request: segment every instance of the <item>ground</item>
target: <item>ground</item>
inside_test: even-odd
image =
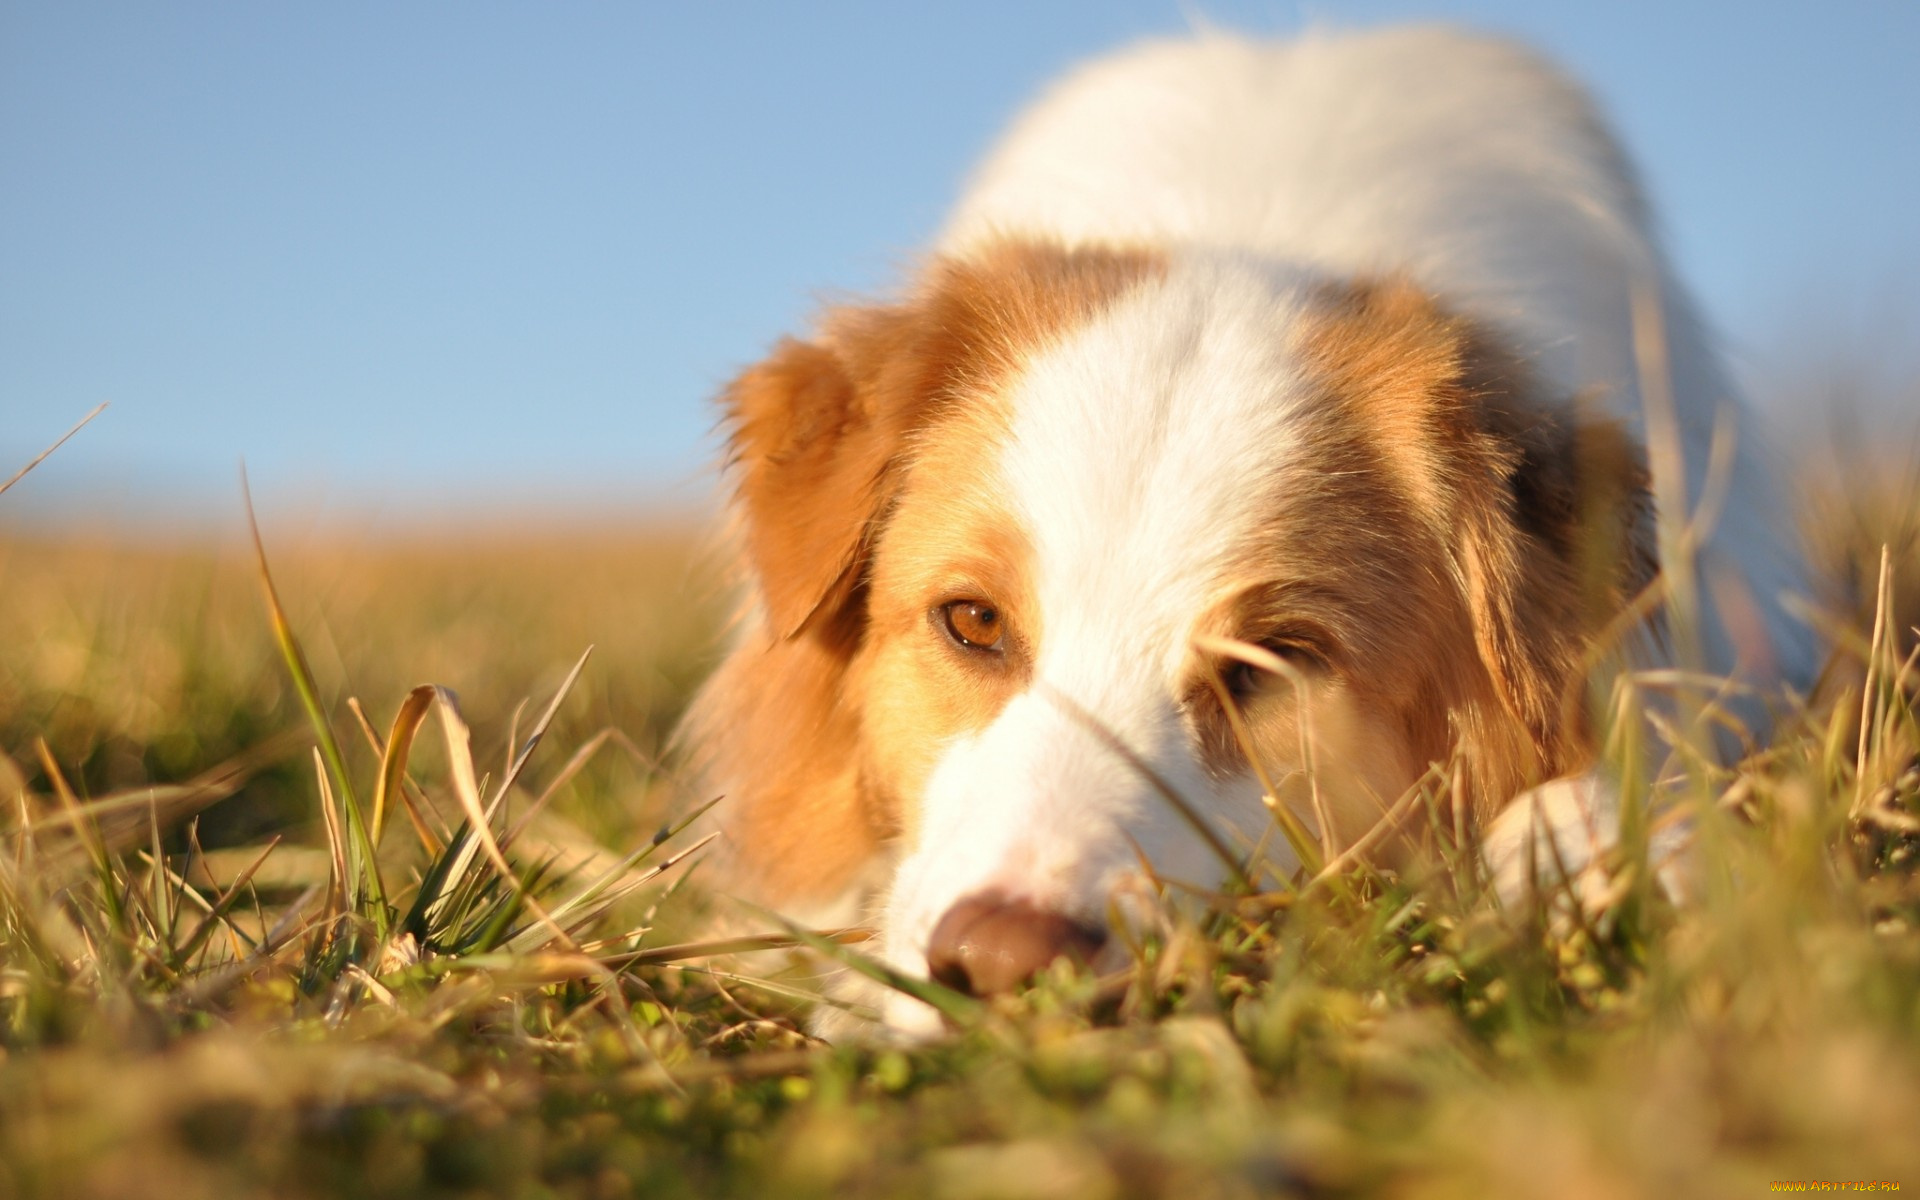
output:
[[[1366,872],[1219,900],[1110,979],[1059,973],[1029,996],[984,1006],[949,997],[957,1033],[936,1046],[825,1045],[803,1032],[815,981],[796,950],[714,955],[703,856],[666,739],[693,686],[716,659],[727,595],[697,531],[629,522],[367,539],[266,523],[277,611],[250,545],[17,527],[0,533],[0,1196],[796,1196],[1753,1195],[1790,1181],[1920,1185],[1920,778],[1910,628],[1920,584],[1914,494],[1855,481],[1806,505],[1843,648],[1826,692],[1737,770],[1694,764],[1682,789],[1700,830],[1701,895],[1675,909],[1625,849],[1604,896],[1513,912],[1484,896],[1466,851],[1441,843],[1431,863],[1395,877]],[[482,838],[461,832],[500,793]]]

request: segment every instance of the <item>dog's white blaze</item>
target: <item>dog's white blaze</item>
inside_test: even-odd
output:
[[[1013,421],[998,463],[1007,494],[1033,545],[1035,613],[1025,617],[1038,632],[1034,683],[981,732],[947,747],[923,795],[919,841],[898,871],[886,922],[889,958],[920,972],[929,931],[952,902],[990,887],[1099,923],[1138,862],[1137,844],[1162,876],[1208,886],[1221,882],[1224,867],[1159,792],[1091,724],[1119,739],[1197,808],[1217,820],[1227,843],[1245,848],[1267,823],[1254,782],[1209,780],[1180,709],[1194,621],[1220,596],[1225,568],[1256,530],[1291,457],[1302,392],[1284,337],[1303,301],[1300,276],[1225,256],[1185,257],[1088,326],[1036,357],[1011,387]]]

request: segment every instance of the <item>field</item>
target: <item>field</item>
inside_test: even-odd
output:
[[[1823,700],[1788,717],[1774,743],[1734,771],[1695,765],[1686,788],[1701,835],[1702,896],[1681,910],[1664,903],[1627,847],[1609,890],[1583,904],[1504,912],[1481,893],[1463,852],[1398,878],[1358,870],[1320,886],[1220,898],[1111,979],[1058,974],[1026,997],[982,1006],[949,998],[958,1032],[938,1046],[824,1045],[803,1032],[814,977],[796,949],[714,954],[714,931],[791,933],[706,893],[700,830],[676,825],[701,799],[677,784],[667,737],[692,688],[715,659],[727,600],[713,557],[692,530],[584,525],[362,540],[266,527],[280,625],[249,545],[0,526],[0,1196],[818,1196],[1063,1197],[1759,1195],[1781,1180],[1920,1184],[1920,745],[1910,661],[1920,576],[1914,492],[1853,477],[1848,494],[1817,488],[1805,508],[1845,647]]]

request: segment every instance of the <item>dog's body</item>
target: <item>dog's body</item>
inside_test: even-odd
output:
[[[1627,164],[1578,90],[1522,50],[1445,30],[1418,29],[1262,43],[1220,37],[1148,46],[1082,69],[1032,108],[983,167],[906,300],[830,312],[814,342],[787,341],[727,393],[750,607],[734,651],[698,703],[688,730],[725,809],[743,886],[797,914],[877,922],[884,957],[898,968],[983,992],[1011,986],[1060,952],[1097,957],[1109,919],[1142,920],[1154,907],[1139,856],[1161,877],[1210,886],[1255,842],[1287,864],[1262,796],[1275,796],[1327,847],[1393,852],[1380,827],[1433,763],[1454,764],[1467,818],[1488,818],[1522,795],[1559,797],[1588,815],[1603,794],[1581,701],[1592,668],[1624,633],[1647,656],[1657,638],[1612,625],[1655,576],[1654,502],[1699,495],[1734,394],[1687,300],[1665,271]],[[1705,572],[1750,620],[1706,623],[1708,664],[1759,682],[1809,673],[1812,645],[1776,606],[1800,581],[1750,436],[1716,469],[1726,490]],[[1670,383],[1679,455],[1648,476],[1642,378]],[[931,1027],[931,1010],[893,996],[885,1018],[903,1030]],[[1210,827],[1203,837],[1160,791],[1164,784]]]

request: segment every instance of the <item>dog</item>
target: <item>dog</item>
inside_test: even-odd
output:
[[[1457,820],[1481,826],[1507,874],[1539,821],[1576,837],[1555,851],[1586,859],[1611,838],[1611,786],[1597,761],[1589,687],[1606,672],[1673,661],[1674,633],[1652,612],[1663,549],[1657,513],[1712,523],[1711,538],[1682,550],[1720,606],[1690,637],[1704,665],[1758,689],[1810,674],[1813,646],[1778,600],[1804,586],[1762,453],[1696,309],[1663,261],[1634,172],[1581,88],[1523,47],[1447,28],[1406,28],[1261,41],[1219,34],[1143,45],[1074,71],[1023,114],[981,167],[904,295],[829,309],[810,338],[784,340],[724,391],[732,508],[747,601],[730,653],[695,701],[684,730],[709,791],[721,793],[738,888],[802,921],[872,926],[886,964],[979,995],[1010,991],[1063,955],[1098,966],[1119,954],[1113,923],[1150,923],[1163,900],[1154,879],[1218,887],[1255,845],[1279,866],[1404,852],[1413,796],[1435,767],[1449,772]],[[884,1024],[909,1036],[941,1027],[928,1005],[892,992],[880,1000]],[[1271,833],[1277,816],[1305,839],[1303,851]]]

